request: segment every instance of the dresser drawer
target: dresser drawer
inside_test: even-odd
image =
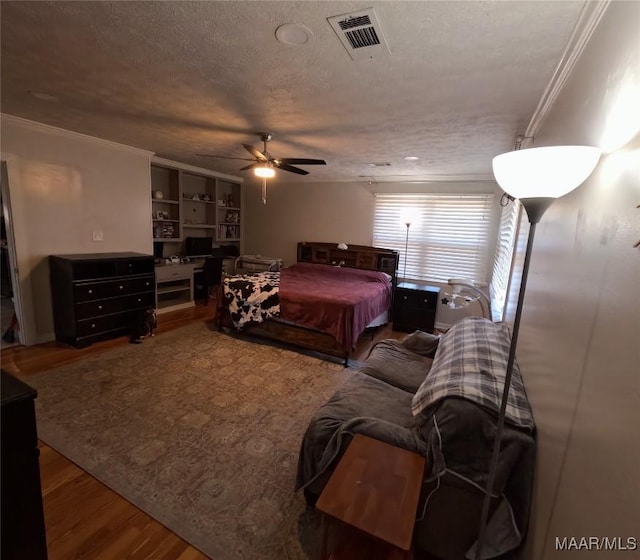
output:
[[[192,279],[193,273],[194,265],[190,264],[172,265],[160,266],[156,268],[156,275],[157,281]]]
[[[155,291],[140,293],[131,295],[127,299],[127,308],[131,310],[149,307],[150,306],[155,306]]]
[[[80,303],[76,304],[76,319],[81,320],[89,318],[112,314],[155,305],[155,295],[153,291],[149,292],[120,297],[99,300]]]
[[[150,258],[139,258],[137,259],[109,260],[103,261],[99,260],[93,261],[87,261],[74,263],[73,268],[73,278],[76,280],[86,280],[91,279],[95,280],[117,276],[138,275],[154,273],[154,261]]]
[[[135,259],[127,261],[116,261],[116,276],[152,274],[154,271],[155,265],[153,260],[149,259]]]
[[[101,300],[85,302],[76,304],[76,319],[81,320],[93,317],[116,313],[120,312],[124,310],[124,300],[121,298],[115,298],[113,299],[101,299]]]
[[[74,286],[74,299],[78,302],[83,302],[106,298],[116,297],[121,295],[146,292],[154,289],[155,281],[153,274],[145,276],[132,278],[121,278],[116,280],[100,282],[82,283],[76,283]]]
[[[395,300],[397,305],[406,306],[428,310],[435,310],[437,306],[438,294],[433,292],[397,288],[395,294]]]
[[[127,311],[127,312],[108,315],[100,317],[96,317],[84,320],[79,320],[77,323],[76,333],[77,337],[84,337],[103,332],[119,329],[129,329],[138,311]]]
[[[90,283],[78,283],[74,284],[73,289],[74,300],[77,302],[89,301],[103,298],[102,292],[103,284],[102,282],[92,282]]]

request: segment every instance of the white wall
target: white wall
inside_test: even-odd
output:
[[[525,380],[537,424],[539,445],[533,514],[526,557],[543,560],[578,558],[636,558],[640,553],[640,248],[632,248],[640,236],[640,146],[640,2],[612,2],[535,140],[537,146],[568,144],[602,145],[605,128],[621,116],[623,128],[635,127],[636,135],[625,147],[603,157],[593,175],[578,190],[554,202],[537,227],[523,314],[517,357]],[[637,552],[615,552],[555,551],[555,538],[588,536],[637,538]],[[627,95],[633,102],[617,114]],[[510,294],[511,313],[516,294]]]
[[[301,183],[280,183],[276,180],[270,181],[267,190],[267,205],[262,204],[261,193],[261,183],[250,178],[244,183],[244,249],[247,254],[259,254],[282,258],[288,266],[296,261],[296,248],[299,241],[329,242],[366,245],[371,245],[374,219],[374,193],[380,192],[429,193],[501,193],[494,181],[486,182],[385,183],[351,182]],[[471,310],[480,315],[480,308],[475,305],[472,309],[452,310],[441,304],[438,308],[436,320],[440,326],[451,325]],[[495,227],[491,237],[494,245],[499,223],[498,195],[495,210]],[[493,249],[486,254],[489,262],[493,257]],[[487,269],[491,271],[491,263]]]
[[[129,251],[152,254],[150,183],[149,161],[151,153],[5,115],[0,122],[2,138],[2,159],[7,161],[10,194],[24,317],[23,329],[26,342],[32,344],[52,340],[54,336],[47,255],[56,254],[118,252]],[[104,242],[92,241],[93,230],[103,231]]]

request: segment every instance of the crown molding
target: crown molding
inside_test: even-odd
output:
[[[421,175],[411,176],[407,175],[373,176],[362,176],[355,180],[351,179],[351,182],[355,181],[360,182],[367,182],[375,184],[388,183],[419,184],[442,183],[460,182],[461,183],[469,182],[473,183],[480,182],[487,182],[496,183],[494,176],[487,174],[433,174],[431,175]]]
[[[610,0],[601,1],[585,1],[582,9],[562,56],[555,69],[551,79],[547,86],[529,123],[524,134],[525,138],[534,138],[545,118],[553,106],[591,37],[610,3]]]
[[[187,171],[216,178],[225,179],[236,182],[244,182],[243,178],[222,173],[184,163],[178,162],[155,156],[151,158],[151,163],[160,165],[183,171]]]
[[[106,147],[123,150],[150,158],[155,153],[150,151],[122,144],[108,140],[68,130],[4,113],[0,113],[0,123],[6,121],[30,130],[37,132],[57,135],[93,143]]]

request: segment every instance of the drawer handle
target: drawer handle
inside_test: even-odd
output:
[[[89,291],[88,289],[88,293],[91,294],[94,292],[90,289]]]
[[[148,286],[151,284],[148,282],[147,281],[145,285]]]
[[[102,310],[102,305],[99,305],[98,308],[100,310]]]
[[[142,301],[141,298],[138,298],[137,301],[140,302]]]
[[[407,300],[407,296],[406,295],[402,297],[404,298],[402,299]]]
[[[92,323],[91,328],[95,328],[96,326],[97,325],[93,324]]]
[[[423,302],[426,303],[429,301],[426,299],[424,299]]]
[[[119,289],[123,290],[121,289],[125,288],[121,285],[119,287]]]

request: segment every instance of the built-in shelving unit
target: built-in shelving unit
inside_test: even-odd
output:
[[[151,170],[153,239],[158,240],[182,241],[182,236],[180,226],[182,217],[181,212],[179,176],[178,170],[152,165]]]
[[[183,242],[187,237],[211,237],[212,247],[222,244],[236,244],[239,250],[242,237],[241,222],[242,207],[241,200],[241,180],[189,166],[162,161],[151,163],[151,181],[153,233],[153,241]]]

